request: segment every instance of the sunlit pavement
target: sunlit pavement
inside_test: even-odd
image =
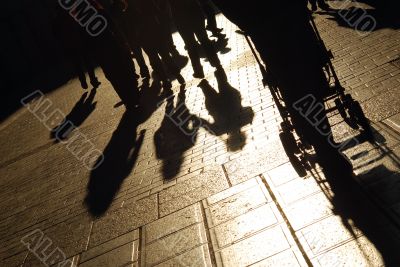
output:
[[[182,72],[187,82],[183,99],[178,83],[174,81],[175,107],[183,100],[191,114],[208,121],[195,131],[190,126],[192,144],[169,116],[165,116],[167,100],[163,99],[150,118],[134,128],[124,116],[124,107],[114,107],[120,101],[99,69],[102,84],[95,97],[96,107],[89,103],[80,111],[87,116],[76,131],[90,139],[96,149],[104,152],[105,160],[97,170],[91,171],[67,149],[68,143],[54,143],[48,129],[27,108],[22,108],[0,126],[2,153],[0,175],[1,192],[0,199],[1,266],[39,266],[51,262],[49,255],[57,248],[79,266],[307,266],[396,266],[400,241],[399,229],[400,205],[399,147],[400,69],[393,61],[399,55],[400,35],[399,30],[384,28],[362,37],[350,28],[341,26],[321,15],[317,20],[322,36],[336,56],[334,63],[345,87],[361,103],[375,130],[376,144],[364,142],[345,151],[354,167],[356,186],[348,180],[330,184],[318,169],[304,178],[300,178],[289,162],[278,136],[280,117],[268,89],[263,87],[259,70],[245,39],[234,31],[238,29],[222,16],[217,19],[229,39],[230,52],[220,55],[232,89],[230,95],[218,95],[218,85],[209,62],[204,62],[206,77],[213,90],[203,90],[197,86],[201,80],[193,79],[189,63]],[[85,201],[89,181],[95,183],[105,178],[115,196],[104,213],[96,219]],[[45,97],[53,102],[48,112],[58,109],[67,115],[84,93],[75,79]],[[336,141],[342,141],[359,134],[344,124],[338,115],[332,115]],[[36,229],[44,232],[43,239],[49,238],[51,245],[45,242],[35,248],[22,238]],[[182,39],[175,35],[177,47],[184,54]]]

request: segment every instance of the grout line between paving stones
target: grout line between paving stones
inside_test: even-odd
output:
[[[261,174],[261,180],[265,186],[269,193],[278,210],[283,218],[292,236],[302,255],[306,262],[309,267],[312,267],[313,265],[304,248],[300,241],[298,239],[296,235],[296,233],[290,222],[283,209],[279,203],[273,191],[266,180],[264,176],[264,175]]]

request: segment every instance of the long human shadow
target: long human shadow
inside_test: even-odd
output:
[[[89,95],[85,92],[71,110],[62,123],[53,128],[50,133],[50,138],[57,142],[67,139],[73,130],[82,125],[84,121],[88,118],[95,109],[98,102],[93,102],[97,91],[96,89],[92,89]]]
[[[226,75],[223,70],[219,70],[215,74],[218,84],[218,91],[211,86],[208,81],[204,79],[200,82],[199,86],[202,90],[205,96],[205,105],[209,113],[213,118],[214,122],[210,123],[202,118],[202,126],[213,135],[220,136],[227,133],[228,137],[226,143],[228,150],[235,151],[242,149],[246,142],[246,134],[240,130],[244,126],[252,123],[254,116],[254,112],[251,107],[242,107],[242,98],[240,92],[229,84]]]
[[[183,160],[183,153],[193,147],[196,142],[200,125],[200,120],[193,114],[191,114],[185,102],[185,86],[182,85],[178,94],[176,104],[174,104],[174,95],[168,97],[163,120],[159,128],[155,133],[154,138],[154,142],[156,149],[156,154],[157,158],[162,160],[162,169],[163,177],[168,180],[174,178],[180,171]]]
[[[158,103],[162,100],[163,96],[159,96],[159,91],[162,89],[158,83],[153,83],[150,87],[147,79],[141,87],[141,92],[142,96],[141,101],[143,103],[142,108],[136,111],[126,111],[123,115],[109,142],[105,148],[101,158],[100,156],[94,166],[99,166],[91,172],[89,182],[87,186],[87,194],[84,202],[90,214],[95,217],[100,217],[108,210],[120,188],[124,180],[131,174],[137,160],[145,135],[145,129],[137,133],[138,126],[148,119],[158,107]]]

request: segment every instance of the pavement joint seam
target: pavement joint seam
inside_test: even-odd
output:
[[[305,250],[303,246],[299,240],[294,229],[291,224],[289,220],[279,202],[264,176],[265,175],[261,175],[261,180],[268,191],[271,197],[277,208],[284,220],[284,221],[290,232],[304,259],[309,267],[313,266],[313,265]]]

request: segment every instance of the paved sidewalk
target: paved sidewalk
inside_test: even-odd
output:
[[[0,126],[2,157],[0,161],[0,200],[1,266],[39,266],[55,264],[66,258],[70,260],[65,266],[235,266],[398,266],[400,241],[400,169],[399,98],[400,69],[393,63],[400,53],[400,31],[386,26],[364,36],[358,35],[353,29],[339,25],[327,15],[319,15],[317,19],[323,38],[336,56],[334,63],[346,88],[362,105],[373,126],[376,137],[376,143],[363,143],[344,151],[355,167],[355,182],[325,177],[318,169],[301,179],[291,165],[279,138],[279,124],[281,120],[268,88],[263,88],[261,74],[244,37],[234,32],[238,29],[221,15],[217,20],[229,39],[230,52],[220,55],[230,86],[223,95],[208,62],[204,63],[208,89],[198,87],[200,80],[193,79],[190,64],[181,72],[187,81],[184,94],[174,81],[174,105],[158,95],[156,85],[145,89],[144,98],[148,119],[137,126],[137,119],[124,112],[124,107],[116,105],[119,100],[99,69],[102,84],[92,99],[80,89],[79,81],[73,80],[45,97],[52,103],[46,111],[42,106],[42,119],[57,109],[69,115],[78,127],[74,133],[89,139],[95,148],[104,153],[104,161],[98,169],[90,171],[79,157],[82,144],[72,137],[63,142],[54,142],[47,127],[25,107],[18,111]],[[335,139],[341,142],[358,134],[343,123],[337,114],[330,118],[334,127]],[[178,117],[186,119],[189,113],[209,122],[199,129],[187,124],[185,130],[192,133],[189,137],[172,121]],[[177,47],[183,53],[183,41],[175,35]]]

